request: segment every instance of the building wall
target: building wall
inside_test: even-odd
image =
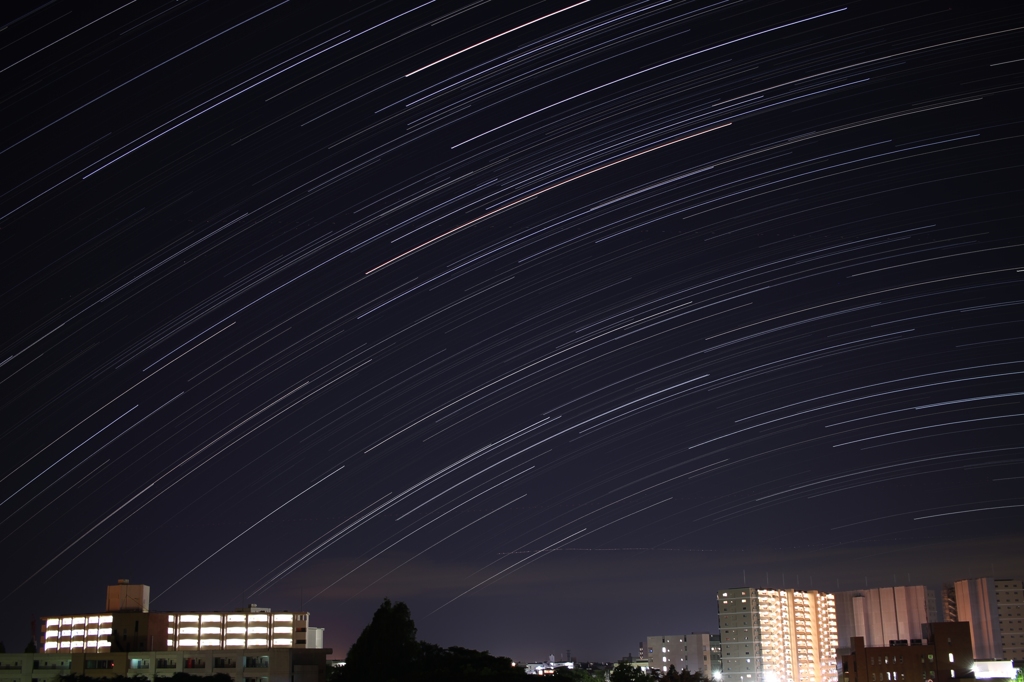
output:
[[[1021,580],[1001,579],[994,580],[995,597],[1002,647],[1003,657],[1016,660],[1024,660],[1024,584]]]
[[[291,649],[279,648],[250,650],[154,651],[59,654],[0,654],[0,682],[55,682],[59,675],[73,673],[99,679],[113,678],[118,676],[141,677],[151,681],[160,678],[168,678],[179,672],[203,676],[224,673],[229,675],[237,682],[326,682],[326,658],[331,649]]]
[[[321,648],[323,639],[322,628],[313,628],[312,639],[309,639],[309,612],[278,612],[251,607],[248,611],[230,612],[165,612],[159,613],[119,612],[104,614],[83,614],[44,618],[42,628],[43,651],[49,653],[160,651],[211,649],[275,648],[280,647]]]
[[[946,620],[953,622],[965,622],[970,624],[974,658],[979,659],[999,659],[1003,657],[1002,642],[996,597],[995,584],[993,578],[978,578],[957,581],[944,587],[944,597]]]
[[[646,656],[651,667],[661,669],[664,673],[673,664],[678,672],[687,669],[693,673],[699,673],[710,680],[716,670],[721,668],[720,660],[716,660],[711,633],[693,633],[685,635],[648,636],[647,641],[647,649]]]
[[[838,641],[834,595],[814,591],[780,590],[760,590],[752,588],[732,588],[718,592],[722,655],[722,673],[724,682],[835,682],[837,675],[835,652]]]
[[[835,598],[838,638],[840,650],[849,649],[851,637],[864,637],[866,647],[879,647],[888,646],[890,641],[922,639],[922,624],[935,621],[934,600],[926,586],[917,585],[867,589],[835,593]]]

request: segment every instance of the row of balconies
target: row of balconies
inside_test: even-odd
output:
[[[51,640],[44,643],[44,652],[52,652],[56,653],[58,649],[65,649],[69,650],[73,653],[75,649],[109,649],[111,645],[108,640],[61,640],[59,641]]]
[[[192,614],[168,615],[168,623],[197,623],[201,624],[216,623],[272,623],[293,623],[293,614],[287,613],[271,614],[263,613],[255,614]]]
[[[99,625],[112,623],[113,619],[113,615],[99,615],[95,616],[80,616],[76,617],[46,618],[46,630],[48,631],[53,628],[57,628],[71,626]]]
[[[219,635],[223,634],[234,635],[272,634],[279,635],[290,635],[294,632],[292,626],[274,626],[270,628],[266,626],[228,626],[224,628],[216,626],[189,627],[168,628],[167,632],[168,636],[181,635]]]
[[[192,649],[247,648],[265,648],[269,646],[278,647],[293,647],[293,641],[292,637],[264,638],[229,638],[224,639],[218,638],[191,638],[167,639],[167,646],[173,649]]]
[[[113,633],[111,628],[83,628],[79,629],[59,630],[58,629],[46,630],[44,637],[46,640],[58,638],[63,639],[73,638],[107,636]]]

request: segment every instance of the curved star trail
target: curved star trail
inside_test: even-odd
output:
[[[701,0],[482,2],[57,2],[4,6],[0,44],[2,114],[0,407],[3,640],[17,644],[33,616],[95,609],[103,587],[118,576],[153,585],[154,609],[229,608],[252,602],[310,609],[341,656],[383,596],[409,601],[426,638],[533,660],[569,646],[583,658],[616,659],[651,632],[715,628],[713,591],[759,574],[772,586],[800,573],[826,587],[921,582],[1024,571],[1024,406],[1024,212],[1021,201],[1024,9],[963,4]]]

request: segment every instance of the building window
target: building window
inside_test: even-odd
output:
[[[105,659],[101,660],[97,659],[85,660],[85,669],[114,669],[114,661]]]

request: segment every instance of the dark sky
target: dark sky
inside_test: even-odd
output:
[[[105,585],[123,577],[153,586],[153,610],[307,607],[341,656],[384,596],[408,601],[423,638],[535,661],[570,647],[579,658],[612,659],[634,650],[641,637],[716,628],[714,590],[740,584],[834,588],[940,582],[973,575],[1024,576],[1024,233],[1022,229],[1024,9],[1014,3],[948,2],[651,1],[218,2],[4,2],[0,51],[0,320],[0,637],[11,651],[25,646],[32,617],[102,609]]]

